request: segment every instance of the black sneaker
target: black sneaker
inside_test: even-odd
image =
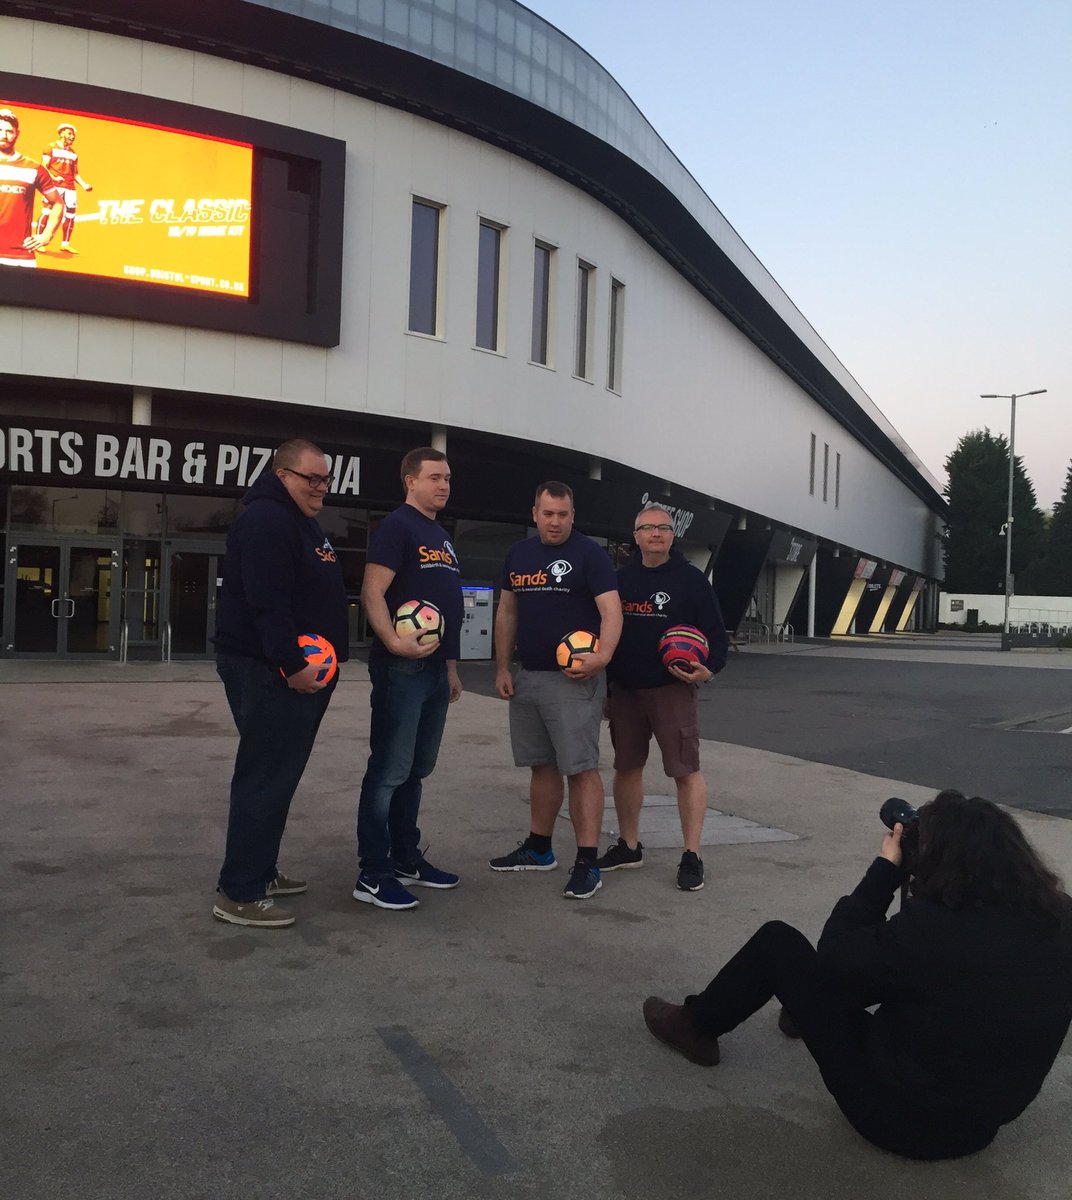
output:
[[[682,856],[677,873],[677,889],[688,891],[696,891],[704,888],[704,869],[702,860],[693,852],[685,851]]]
[[[564,890],[563,894],[566,898],[579,899],[586,899],[592,897],[602,886],[599,868],[591,862],[578,860],[575,864],[571,873],[570,879]]]
[[[489,861],[489,867],[494,871],[502,872],[511,871],[549,871],[557,868],[558,863],[552,850],[542,852],[534,850],[521,841],[516,850],[504,856]]]
[[[620,838],[615,845],[610,846],[604,855],[597,860],[597,865],[600,870],[606,872],[622,869],[640,868],[643,864],[643,845],[639,840],[635,849],[630,849],[624,839]]]

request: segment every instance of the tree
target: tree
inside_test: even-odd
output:
[[[1042,594],[1061,596],[1072,596],[1072,462],[1070,462],[1062,495],[1055,507],[1047,531],[1043,589]]]
[[[980,594],[1000,594],[1004,593],[1006,544],[1004,536],[1007,514],[1009,453],[1007,440],[984,429],[964,434],[944,464],[950,478],[945,493],[951,510],[945,541],[946,580],[946,591]],[[1028,593],[1043,550],[1044,523],[1031,482],[1024,471],[1020,458],[1014,460],[1013,500],[1014,527],[1012,568],[1018,593]]]

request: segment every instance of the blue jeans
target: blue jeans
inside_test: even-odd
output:
[[[224,863],[219,877],[218,889],[235,902],[248,902],[264,898],[267,884],[278,874],[277,857],[292,798],[301,779],[338,676],[326,687],[314,694],[301,694],[289,688],[278,670],[259,660],[244,656],[218,654],[217,667],[240,738],[230,790],[230,806]]]
[[[449,686],[445,663],[391,657],[385,660],[370,659],[371,701],[370,754],[359,797],[357,833],[360,870],[372,879],[392,875],[394,863],[410,866],[419,858],[420,831],[417,824],[423,781],[434,770],[445,724],[449,698]]]

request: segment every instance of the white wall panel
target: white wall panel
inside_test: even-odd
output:
[[[92,85],[140,94],[142,88],[142,48],[140,44],[133,44],[128,40],[115,37],[92,37],[89,42],[87,53],[87,82]]]
[[[242,113],[243,89],[243,73],[236,69],[234,64],[206,54],[195,54],[193,66],[193,85],[194,103],[207,108],[238,113]]]
[[[143,89],[146,93],[162,98],[184,103],[192,103],[194,98],[194,68],[196,55],[178,48],[150,43],[144,43],[142,56],[143,78]]]
[[[333,93],[323,87],[304,80],[291,78],[289,82],[289,113],[287,122],[297,128],[326,136],[334,136],[334,100]]]
[[[289,78],[256,67],[246,66],[234,68],[242,72],[243,99],[241,112],[245,115],[281,124],[289,122],[290,108]]]
[[[78,318],[76,375],[80,378],[99,378],[104,375],[117,382],[138,383],[133,373],[133,322],[80,314]]]
[[[134,380],[140,386],[174,389],[180,389],[185,385],[186,330],[182,328],[134,322],[132,355]]]
[[[225,395],[235,394],[235,335],[190,328],[186,335],[185,352],[184,385],[190,389]]]
[[[78,349],[78,318],[75,314],[58,313],[26,309],[23,315],[20,366],[11,368],[24,374],[52,376],[63,379],[77,377]]]
[[[325,387],[327,350],[320,347],[284,343],[282,347],[281,376],[281,395],[290,400],[309,405],[324,406],[329,403]],[[336,399],[332,398],[334,407],[342,407]]]
[[[14,373],[22,373],[22,349],[24,341],[24,325],[23,310],[11,307],[0,307],[0,344],[6,357],[6,368]]]
[[[33,74],[33,43],[37,23],[0,16],[0,69],[21,74]]]
[[[31,74],[86,83],[88,79],[88,45],[91,35],[89,31],[43,22],[39,22],[34,25]]]
[[[238,336],[235,343],[235,374],[236,388],[244,394],[277,400],[283,396],[283,343],[252,337]]]

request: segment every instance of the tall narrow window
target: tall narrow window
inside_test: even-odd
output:
[[[433,335],[438,333],[439,252],[441,208],[427,202],[414,199],[412,210],[409,312],[408,327],[411,331]]]
[[[583,379],[590,378],[591,358],[592,307],[595,269],[592,265],[579,260],[578,264],[575,375]]]
[[[609,322],[608,371],[608,389],[620,393],[622,389],[622,368],[624,313],[624,298],[625,286],[619,281],[612,278],[611,283]]]
[[[532,326],[530,359],[534,363],[549,365],[550,359],[549,328],[552,248],[537,241],[534,248]]]
[[[501,255],[503,231],[501,227],[481,220],[479,227],[476,331],[475,343],[478,347],[490,350],[499,350],[499,323]]]
[[[814,495],[815,491],[816,457],[817,442],[816,436],[813,432],[810,436],[810,452],[809,475],[809,495]]]
[[[840,501],[841,453],[837,452],[835,459],[835,474],[834,497],[835,508],[839,507]]]
[[[828,498],[829,466],[830,460],[830,449],[829,444],[824,443],[823,469],[822,496],[823,502],[827,502]]]

